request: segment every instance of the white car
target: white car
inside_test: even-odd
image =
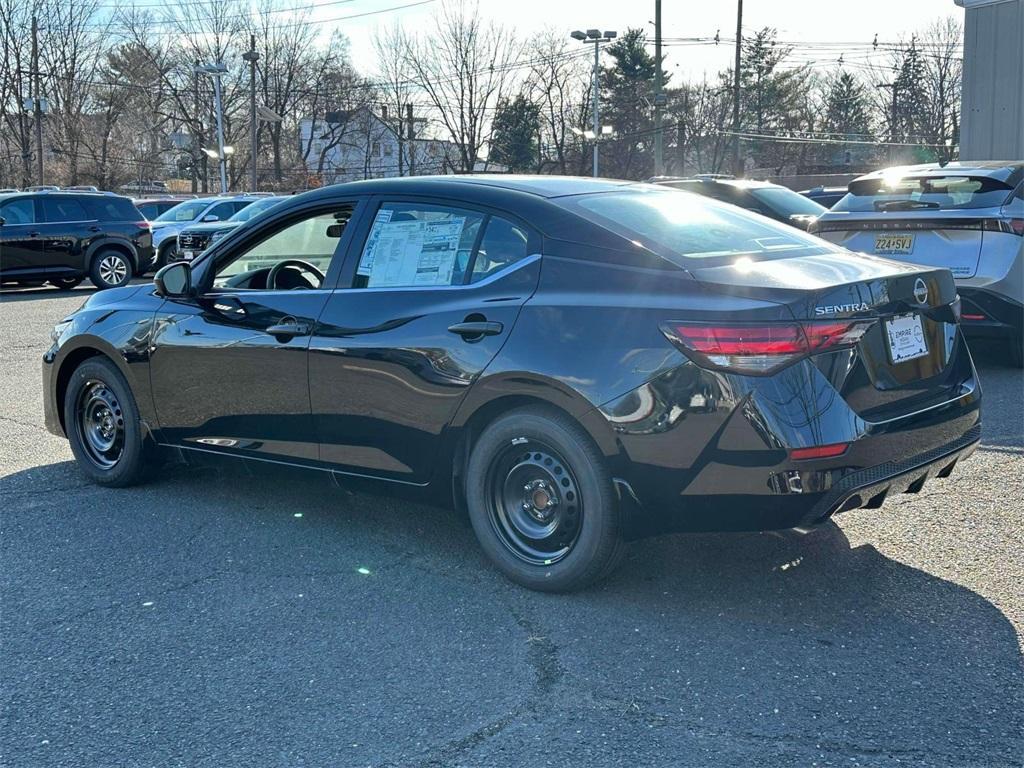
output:
[[[962,302],[961,321],[965,335],[999,337],[1008,340],[1008,359],[1020,368],[1024,361],[1024,162],[963,162],[893,167],[866,175],[851,182],[846,195],[810,226],[812,232],[847,249],[922,265],[948,268],[954,276]]]

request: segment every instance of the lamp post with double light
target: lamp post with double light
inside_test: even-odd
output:
[[[607,126],[608,130],[604,132],[600,126],[599,107],[600,46],[601,42],[608,42],[617,37],[617,31],[602,31],[598,29],[589,29],[585,32],[578,30],[572,32],[570,36],[581,43],[594,44],[593,86],[593,119],[592,134],[594,138],[593,143],[593,176],[597,177],[599,173],[599,163],[598,136],[611,134],[611,128]]]

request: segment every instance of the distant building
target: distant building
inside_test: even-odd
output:
[[[327,112],[323,118],[304,118],[299,123],[299,152],[309,173],[317,176],[326,184],[371,178],[452,173],[456,167],[454,145],[448,142],[431,139],[400,140],[395,128],[370,109],[364,107],[353,110]]]
[[[954,0],[965,12],[964,57],[961,113],[960,158],[967,160],[1024,160],[1024,0]]]

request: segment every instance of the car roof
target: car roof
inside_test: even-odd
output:
[[[769,181],[740,178],[728,178],[708,176],[699,176],[695,177],[684,177],[658,180],[655,183],[661,186],[673,186],[684,184],[695,186],[700,184],[715,185],[726,185],[738,189],[773,188],[782,186]]]
[[[360,194],[463,195],[471,195],[483,188],[528,194],[543,198],[551,198],[607,191],[638,183],[622,180],[582,177],[497,174],[421,176],[364,180],[325,187],[305,194],[311,197],[336,195],[342,189]]]
[[[855,181],[868,180],[892,176],[897,173],[908,176],[980,176],[989,177],[1010,184],[1019,183],[1024,176],[1024,161],[953,161],[943,165],[934,163],[900,166],[882,169],[861,176]]]

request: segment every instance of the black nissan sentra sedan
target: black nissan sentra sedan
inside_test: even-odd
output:
[[[483,549],[501,571],[520,584],[543,590],[579,589],[611,571],[628,540],[667,530],[758,530],[809,527],[847,509],[879,507],[890,494],[919,491],[927,479],[945,476],[978,445],[981,389],[958,325],[959,304],[951,272],[852,253],[802,232],[727,204],[654,185],[559,177],[469,176],[379,180],[328,187],[283,202],[233,231],[193,262],[168,265],[149,283],[103,291],[56,326],[42,369],[47,427],[68,439],[83,473],[99,484],[119,487],[141,481],[165,454],[192,462],[218,455],[301,466],[347,481],[422,495],[466,511]]]

